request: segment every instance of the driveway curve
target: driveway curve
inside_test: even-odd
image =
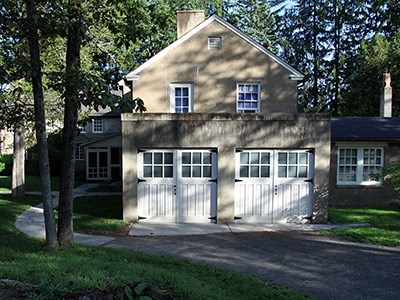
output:
[[[128,249],[140,252],[169,256],[213,265],[234,271],[258,277],[263,280],[286,286],[321,299],[400,299],[400,248],[391,248],[365,244],[345,242],[322,236],[315,232],[255,232],[251,233],[230,233],[186,236],[119,237],[104,245],[107,247]]]

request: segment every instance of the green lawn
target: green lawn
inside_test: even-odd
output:
[[[90,234],[127,234],[129,223],[122,220],[122,196],[118,195],[113,196],[98,196],[78,197],[74,199],[74,229],[77,231]]]
[[[92,247],[79,245],[67,250],[47,250],[43,248],[43,242],[26,236],[15,228],[14,223],[17,215],[21,214],[28,206],[41,200],[30,197],[18,202],[13,201],[10,196],[0,195],[0,279],[10,279],[19,281],[23,283],[37,285],[39,289],[36,295],[30,295],[31,298],[51,299],[62,298],[77,292],[100,290],[109,290],[118,289],[127,293],[141,286],[150,286],[171,295],[176,299],[304,299],[308,298],[289,289],[280,287],[258,279],[227,271],[214,267],[191,263],[186,261],[179,261],[164,257],[140,254],[132,251]]]
[[[26,191],[32,192],[36,191],[40,191],[40,176],[26,176]],[[0,191],[10,191],[11,189],[11,176],[0,176]],[[52,191],[57,191],[59,190],[60,182],[60,178],[55,176],[51,177]],[[84,182],[75,181],[75,187],[80,185]]]
[[[400,246],[400,205],[394,205],[380,206],[338,206],[329,208],[329,218],[337,222],[350,223],[362,223],[366,222],[371,224],[371,226],[365,227],[355,227],[336,229],[322,232],[323,234],[333,236],[341,237],[343,238],[365,243],[374,243],[391,247]]]

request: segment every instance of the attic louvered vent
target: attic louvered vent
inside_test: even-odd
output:
[[[221,37],[209,37],[208,40],[208,50],[221,50],[222,48],[222,41]]]

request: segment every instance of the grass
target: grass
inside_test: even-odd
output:
[[[74,199],[74,227],[76,231],[91,234],[127,234],[129,223],[122,220],[122,196],[116,195],[114,196],[98,196],[78,197]]]
[[[400,206],[392,204],[393,205],[379,206],[338,206],[329,208],[329,218],[336,222],[351,223],[368,223],[372,226],[362,227],[340,228],[321,232],[326,235],[339,237],[363,243],[372,243],[391,247],[400,246]]]
[[[21,214],[31,203],[35,203],[41,200],[29,197],[17,202],[13,201],[8,195],[0,195],[0,279],[11,279],[27,284],[32,284],[38,286],[38,291],[32,298],[52,299],[65,297],[72,294],[85,291],[119,289],[127,291],[133,290],[137,285],[142,283],[168,292],[176,299],[308,299],[304,295],[293,291],[287,288],[277,286],[255,278],[223,270],[215,267],[196,264],[185,261],[179,261],[165,257],[141,254],[131,251],[78,245],[71,249],[63,250],[54,250],[44,249],[42,241],[27,236],[16,229],[14,223],[17,215]]]
[[[26,176],[25,182],[26,181],[25,185],[26,191],[32,192],[35,191],[40,191],[40,176]],[[0,176],[0,191],[11,191],[12,182],[11,181],[11,176]],[[55,176],[54,175],[51,179],[52,191],[58,191],[60,186],[60,178]],[[76,181],[75,183],[75,187],[80,185],[84,182]]]

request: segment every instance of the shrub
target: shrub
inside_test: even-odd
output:
[[[0,174],[3,175],[11,175],[12,169],[12,155],[10,154],[6,155],[0,155]]]

